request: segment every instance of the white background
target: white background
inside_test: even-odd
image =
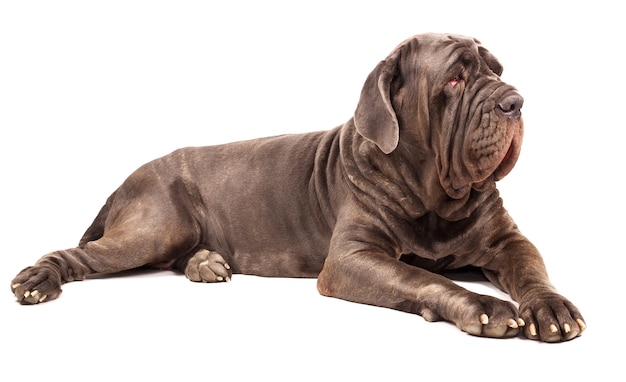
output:
[[[623,374],[623,310],[624,160],[624,23],[614,2],[342,1],[287,2],[267,1],[125,1],[5,1],[0,4],[0,242],[2,246],[0,309],[0,378],[86,380],[170,379],[175,380],[481,380],[616,379]],[[75,246],[107,197],[137,166],[182,146],[213,144],[262,136],[330,129],[350,119],[366,76],[401,40],[422,32],[449,32],[475,36],[504,63],[503,79],[517,87],[524,97],[525,140],[518,166],[499,186],[510,213],[543,253],[554,285],[581,308],[589,327],[580,339],[552,346],[521,339],[495,340],[472,337],[445,323],[427,323],[419,316],[322,297],[317,294],[314,280],[269,279],[236,275],[231,284],[199,285],[171,272],[156,272],[66,284],[60,300],[38,306],[20,307],[8,288],[15,274],[47,252]],[[473,290],[502,296],[488,286],[472,284]]]

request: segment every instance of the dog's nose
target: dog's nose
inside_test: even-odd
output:
[[[521,95],[517,93],[510,93],[502,98],[498,103],[498,110],[504,115],[510,118],[516,119],[520,117],[521,113],[521,109],[524,101]]]

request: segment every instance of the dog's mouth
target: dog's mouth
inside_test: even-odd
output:
[[[519,157],[523,135],[523,125],[521,122],[518,126],[514,127],[513,138],[512,136],[511,142],[507,151],[492,175],[493,180],[497,181],[500,180],[510,173],[514,167]]]
[[[521,119],[508,126],[510,130],[507,135],[508,145],[506,151],[497,162],[497,166],[479,172],[475,177],[475,181],[466,183],[462,177],[455,183],[454,178],[449,175],[440,179],[441,183],[448,195],[454,199],[458,199],[467,193],[471,187],[479,191],[485,190],[491,182],[500,180],[510,173],[514,167],[518,159],[520,154],[523,135],[523,124]]]

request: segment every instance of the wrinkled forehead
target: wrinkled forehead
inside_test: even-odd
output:
[[[453,67],[456,63],[463,62],[469,64],[473,61],[480,68],[482,61],[488,58],[486,56],[492,57],[477,39],[460,35],[448,34],[425,34],[415,36],[403,42],[397,49],[404,51],[406,56],[405,64],[413,69],[430,70],[436,72],[440,72],[444,69]],[[486,66],[496,70],[496,72],[502,72],[494,56],[493,59],[489,58]]]
[[[439,59],[445,62],[458,59],[461,55],[469,53],[479,56],[479,50],[480,42],[476,39],[459,35],[449,34],[427,34],[415,37],[419,42],[420,48],[418,52],[434,60]]]

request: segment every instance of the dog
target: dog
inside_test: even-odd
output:
[[[58,298],[62,284],[93,275],[146,267],[177,270],[196,282],[226,282],[235,274],[288,277],[317,277],[318,290],[322,295],[419,314],[428,321],[446,320],[471,335],[504,338],[524,334],[527,338],[549,342],[567,341],[580,335],[587,326],[577,307],[559,294],[549,280],[540,253],[518,229],[504,207],[495,184],[512,170],[520,153],[523,131],[521,112],[523,99],[516,89],[501,80],[502,65],[478,40],[456,35],[424,33],[402,42],[367,77],[352,119],[331,130],[303,134],[278,136],[214,146],[182,148],[140,167],[114,191],[80,241],[78,247],[49,253],[17,275],[10,286],[20,304],[35,304]],[[520,305],[468,291],[440,273],[470,266],[479,268],[488,280],[509,294]]]

